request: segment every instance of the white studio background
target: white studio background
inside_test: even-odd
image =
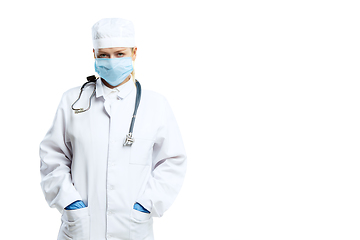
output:
[[[86,76],[94,74],[91,35],[91,26],[103,17],[119,17],[131,19],[135,25],[138,54],[135,67],[137,76],[143,87],[163,94],[170,102],[181,130],[188,155],[188,172],[182,191],[172,207],[162,218],[155,220],[155,236],[157,240],[209,239],[248,240],[359,239],[360,210],[359,173],[360,116],[359,112],[360,20],[358,1],[335,0],[271,1],[260,0],[244,1],[164,1],[157,0],[151,1],[19,1],[1,3],[2,86],[1,103],[2,172],[1,177],[2,196],[0,201],[4,223],[0,228],[1,234],[16,239],[56,239],[60,223],[60,213],[48,207],[40,187],[38,146],[50,126],[63,92],[84,82]]]

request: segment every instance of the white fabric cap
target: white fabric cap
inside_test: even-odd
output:
[[[133,23],[129,20],[118,18],[106,18],[102,19],[93,25],[92,29],[93,45],[94,49],[104,48],[121,47],[135,47],[135,34],[134,27]]]

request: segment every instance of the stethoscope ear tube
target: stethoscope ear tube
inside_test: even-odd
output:
[[[130,127],[129,132],[126,136],[126,138],[124,142],[123,146],[131,146],[134,141],[134,138],[132,137],[133,129],[137,112],[138,107],[140,102],[141,96],[141,87],[140,83],[136,80],[135,81],[136,87],[137,89],[135,105],[134,112],[133,114],[131,123]]]
[[[91,99],[94,95],[96,91],[96,82],[97,78],[93,75],[92,76],[88,76],[87,79],[88,81],[82,85],[78,99],[71,105],[72,110],[74,110],[75,114],[82,113],[90,109],[91,105]],[[76,109],[75,110],[74,106],[79,100],[86,85],[88,84],[90,83],[94,84],[94,89],[91,96],[90,96],[89,100],[89,104],[87,109],[80,108]]]

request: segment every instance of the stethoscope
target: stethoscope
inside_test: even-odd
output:
[[[90,109],[91,105],[91,98],[95,95],[96,89],[96,81],[99,79],[93,75],[87,77],[87,82],[82,85],[78,99],[71,105],[71,107],[75,114],[81,113],[85,112]],[[130,127],[129,132],[126,136],[123,146],[130,146],[134,143],[134,139],[132,135],[137,111],[140,101],[141,97],[141,86],[139,82],[135,78],[136,90],[137,88],[135,106]],[[74,105],[78,102],[81,97],[82,93],[84,89],[88,84],[90,84],[94,85],[94,89],[89,99],[89,104],[87,108],[86,109],[82,108],[78,108],[78,109],[74,108]]]

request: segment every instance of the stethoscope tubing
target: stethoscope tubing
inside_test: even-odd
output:
[[[96,81],[98,80],[95,76],[91,76],[87,78],[88,82],[84,83],[80,89],[79,97],[76,100],[71,106],[71,107],[75,114],[82,113],[88,111],[91,107],[91,100],[94,95],[95,95],[96,89]],[[141,85],[139,81],[135,79],[135,83],[137,91],[136,93],[136,97],[134,110],[129,130],[129,132],[126,136],[123,146],[131,146],[135,140],[134,139],[132,135],[136,117],[137,111],[140,103],[141,97]],[[94,85],[94,89],[89,99],[89,104],[87,108],[86,109],[80,108],[74,108],[74,105],[78,102],[81,97],[83,91],[88,84],[92,84]]]

